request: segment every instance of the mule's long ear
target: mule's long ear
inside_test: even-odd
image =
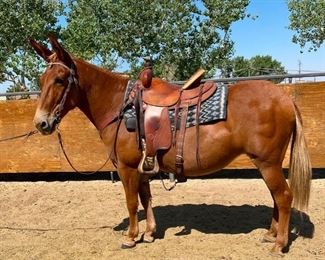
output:
[[[72,60],[71,57],[67,51],[63,48],[55,37],[50,35],[49,38],[49,40],[51,44],[53,49],[57,55],[58,58],[67,65],[70,66],[72,64]]]
[[[53,53],[48,48],[41,44],[37,42],[33,39],[30,39],[29,42],[30,44],[39,56],[41,56],[45,61],[49,62],[49,55],[50,57]]]

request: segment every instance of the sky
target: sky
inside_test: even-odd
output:
[[[308,48],[302,49],[299,45],[292,42],[292,37],[295,33],[288,29],[289,23],[289,12],[287,6],[286,0],[251,0],[247,12],[254,16],[258,16],[257,20],[247,19],[236,22],[232,27],[232,38],[235,43],[235,56],[243,56],[246,58],[250,58],[256,55],[269,55],[281,63],[289,73],[298,73],[300,63],[301,72],[314,72],[325,71],[325,48],[324,44],[317,52],[308,52]]]
[[[299,45],[292,42],[292,37],[295,33],[288,29],[289,21],[289,12],[287,7],[286,0],[251,0],[247,12],[254,16],[259,16],[254,21],[250,18],[235,22],[232,27],[232,38],[235,43],[235,56],[243,56],[247,59],[257,55],[269,55],[281,63],[289,73],[298,73],[300,64],[301,73],[325,71],[325,44],[316,52],[310,52],[306,49],[301,49]],[[0,84],[0,93],[5,91],[8,85]],[[299,52],[303,50],[303,53]]]

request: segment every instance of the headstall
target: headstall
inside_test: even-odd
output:
[[[78,86],[78,81],[76,77],[76,73],[74,69],[72,68],[70,68],[66,65],[62,63],[58,62],[52,62],[47,64],[47,66],[58,65],[62,66],[67,69],[69,70],[68,85],[66,88],[64,93],[60,102],[55,108],[53,112],[54,116],[54,122],[58,125],[60,122],[62,118],[61,115],[65,105],[66,99],[71,89],[73,83],[76,85],[74,86]]]

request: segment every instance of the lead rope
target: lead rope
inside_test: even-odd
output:
[[[84,175],[91,175],[97,173],[106,165],[110,158],[109,155],[103,165],[100,167],[95,171],[87,173],[88,172],[81,172],[76,169],[69,158],[64,148],[62,136],[60,130],[58,126],[57,125],[56,131],[57,129],[57,134],[59,143],[62,151],[67,161],[73,170],[78,173]]]
[[[7,138],[0,139],[0,142],[3,142],[17,139],[21,138],[26,137],[27,140],[30,136],[31,136],[35,134],[39,133],[38,130],[33,130],[29,132],[24,134],[11,137],[7,137]]]

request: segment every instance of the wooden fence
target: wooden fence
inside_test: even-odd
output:
[[[38,134],[25,139],[21,139],[12,141],[0,142],[0,173],[54,172],[69,172],[73,171],[61,152],[57,139],[56,134],[49,136],[42,136]],[[304,127],[312,163],[313,168],[325,168],[325,82],[317,83],[305,83],[285,85],[278,85],[291,95],[298,105],[301,111],[304,123]],[[74,165],[81,171],[91,171],[99,168],[107,158],[107,151],[101,141],[97,131],[84,115],[78,110],[74,110],[67,115],[63,120],[60,127],[64,139],[66,150]],[[32,122],[36,106],[36,100],[16,100],[12,101],[0,101],[0,139],[25,133],[34,129]],[[246,156],[240,156],[226,168],[250,169],[255,167]],[[101,171],[109,171],[114,170],[113,164],[108,163]],[[288,152],[284,163],[284,167],[288,167]]]

